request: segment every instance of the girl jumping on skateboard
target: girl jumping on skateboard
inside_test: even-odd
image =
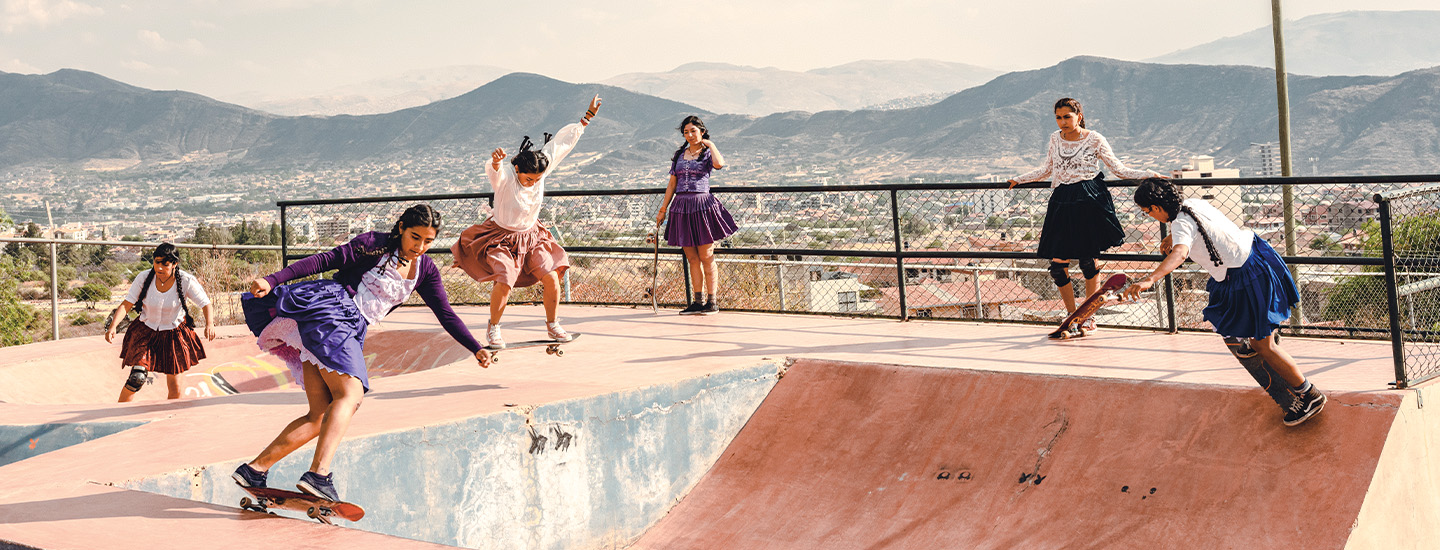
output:
[[[129,402],[148,380],[147,370],[166,374],[169,399],[178,399],[181,395],[178,376],[206,357],[204,347],[193,329],[195,324],[186,303],[187,298],[201,307],[205,320],[205,336],[209,341],[215,338],[212,304],[205,291],[193,275],[178,268],[180,257],[177,247],[170,243],[161,243],[152,255],[152,269],[143,271],[135,277],[124,301],[117,307],[105,334],[106,342],[113,342],[119,322],[126,316],[132,307],[138,312],[138,319],[129,325],[123,340],[121,355],[122,365],[131,367],[131,372],[119,396],[119,402]]]
[[[264,278],[253,280],[250,293],[241,298],[247,324],[258,337],[260,348],[283,358],[306,393],[310,410],[290,423],[255,459],[238,467],[232,477],[244,487],[265,487],[268,470],[277,462],[311,440],[320,437],[309,469],[296,484],[302,492],[339,502],[330,463],[354,413],[369,388],[365,360],[362,350],[368,326],[377,322],[417,291],[448,333],[475,356],[483,368],[489,364],[489,356],[451,308],[437,267],[425,253],[436,237],[441,225],[440,214],[428,205],[419,204],[406,209],[389,233],[369,232],[327,252],[313,255]],[[335,269],[333,280],[316,280],[287,285],[283,283]]]
[[[716,301],[718,278],[713,250],[714,243],[735,233],[738,228],[731,215],[709,191],[711,170],[724,169],[724,158],[710,139],[707,129],[699,117],[691,115],[683,119],[679,129],[685,141],[673,154],[666,192],[656,217],[656,224],[668,222],[665,233],[667,243],[672,246],[681,246],[689,263],[694,297],[690,305],[681,311],[680,315],[711,314],[719,311]]]
[[[1161,252],[1167,255],[1153,272],[1124,291],[1125,297],[1133,300],[1189,258],[1209,273],[1209,302],[1202,315],[1223,337],[1247,339],[1264,360],[1289,386],[1294,398],[1285,409],[1284,424],[1294,427],[1322,411],[1327,398],[1303,376],[1293,357],[1279,345],[1274,331],[1290,316],[1291,308],[1299,302],[1298,289],[1285,263],[1269,244],[1252,231],[1240,227],[1203,199],[1185,199],[1181,190],[1171,182],[1160,179],[1146,179],[1135,192],[1135,202],[1149,216],[1160,222],[1171,224],[1171,234],[1161,241]]]
[[[1059,129],[1050,135],[1044,164],[1039,168],[1008,181],[1012,189],[1016,185],[1050,178],[1054,188],[1049,200],[1037,252],[1039,258],[1051,258],[1049,271],[1069,314],[1076,310],[1076,301],[1068,271],[1069,259],[1078,259],[1085,282],[1086,298],[1095,293],[1099,286],[1101,269],[1096,264],[1096,257],[1105,250],[1123,243],[1124,231],[1115,215],[1114,204],[1099,167],[1102,162],[1118,178],[1135,179],[1161,176],[1153,171],[1127,169],[1115,155],[1105,137],[1095,131],[1087,129],[1081,103],[1069,97],[1057,101],[1053,109]],[[1094,319],[1086,321],[1085,328],[1093,331]]]
[[[463,231],[451,250],[457,266],[478,282],[493,281],[490,303],[490,316],[486,337],[488,347],[499,349],[506,347],[499,326],[511,289],[531,286],[538,282],[544,285],[543,297],[548,338],[558,341],[570,341],[570,335],[559,325],[557,316],[560,280],[569,266],[568,255],[538,218],[543,201],[545,179],[573,149],[600,107],[602,99],[596,94],[580,121],[563,127],[553,137],[547,133],[541,151],[532,150],[533,143],[527,135],[508,166],[501,163],[508,155],[501,147],[494,150],[486,171],[494,193],[494,208],[490,218]]]

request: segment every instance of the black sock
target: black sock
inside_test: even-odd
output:
[[[1297,393],[1305,393],[1311,390],[1313,386],[1307,378],[1301,385],[1297,387],[1293,387],[1293,390]]]
[[[702,304],[705,303],[705,293],[697,290],[694,294],[694,303]]]

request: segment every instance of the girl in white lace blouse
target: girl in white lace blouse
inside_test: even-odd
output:
[[[1127,169],[1114,154],[1108,142],[1100,133],[1086,129],[1083,111],[1079,101],[1063,97],[1053,106],[1058,129],[1050,136],[1045,162],[1041,167],[1009,181],[1010,186],[1051,178],[1054,190],[1050,198],[1037,252],[1038,257],[1052,259],[1049,270],[1069,313],[1076,310],[1076,300],[1068,271],[1069,259],[1078,259],[1084,277],[1087,297],[1098,290],[1100,274],[1095,258],[1105,250],[1123,243],[1124,231],[1116,217],[1113,202],[1100,169],[1101,162],[1117,177],[1127,179],[1163,177],[1153,171]],[[1095,328],[1092,320],[1086,322],[1088,330]]]

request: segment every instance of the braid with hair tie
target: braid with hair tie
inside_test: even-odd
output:
[[[195,322],[188,307],[184,293],[183,286],[183,282],[181,272],[177,264],[175,271],[174,284],[180,304],[184,310],[185,314],[184,321],[186,326],[193,329],[195,326]]]
[[[522,142],[519,148],[519,152],[523,152],[530,151],[533,145],[533,143],[528,135],[523,137]]]

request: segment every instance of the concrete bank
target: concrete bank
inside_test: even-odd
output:
[[[367,516],[354,528],[438,543],[473,548],[592,549],[625,547],[664,515],[709,469],[775,384],[780,362],[766,361],[756,365],[670,383],[533,406],[520,404],[505,412],[473,417],[450,423],[378,434],[346,441],[333,464],[341,496],[366,508]],[[125,482],[120,486],[232,507],[243,495],[228,476],[244,457],[229,461]],[[288,488],[309,465],[312,447],[306,447],[272,469],[270,485]]]

